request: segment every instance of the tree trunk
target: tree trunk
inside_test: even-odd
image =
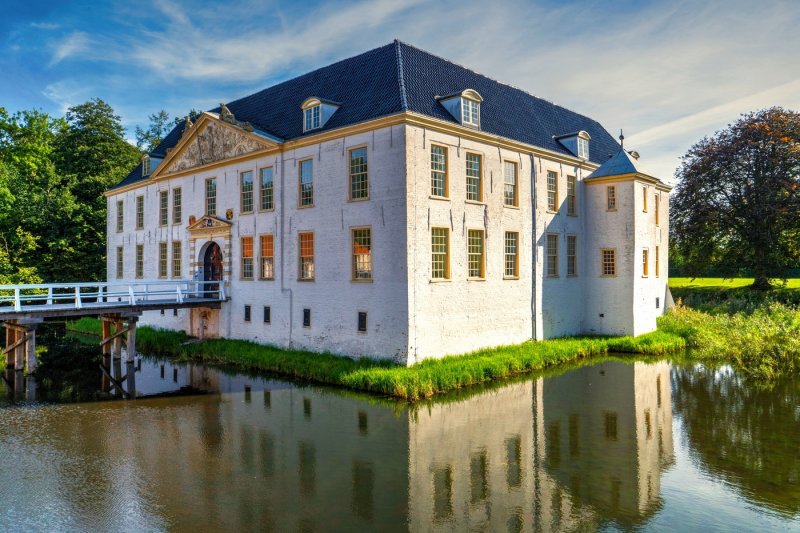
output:
[[[764,291],[771,290],[772,287],[767,276],[757,275],[751,288],[755,290]]]

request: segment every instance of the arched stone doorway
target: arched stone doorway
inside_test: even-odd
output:
[[[205,247],[202,260],[203,268],[203,281],[210,282],[220,282],[223,278],[223,256],[219,245],[212,241]],[[206,297],[214,297],[218,295],[216,293],[219,289],[219,283],[211,283],[205,285]]]

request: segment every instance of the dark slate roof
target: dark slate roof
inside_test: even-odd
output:
[[[436,98],[471,88],[481,94],[481,131],[493,134],[568,155],[573,155],[553,137],[584,129],[591,136],[590,161],[600,164],[620,149],[616,140],[596,121],[465,68],[399,41],[394,42],[275,85],[227,104],[237,120],[249,122],[257,129],[287,140],[303,137],[301,104],[311,95],[342,104],[321,130],[313,130],[310,134],[367,121],[407,110],[451,122],[457,122]],[[168,149],[174,147],[180,140],[184,125],[180,124],[173,129],[150,154],[155,157],[165,158]],[[138,166],[115,189],[141,180],[141,170]]]

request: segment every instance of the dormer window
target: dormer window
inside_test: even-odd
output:
[[[439,101],[456,120],[463,125],[469,126],[475,128],[480,128],[480,106],[483,99],[479,93],[472,89],[464,89],[466,90],[444,97],[438,97]]]
[[[304,101],[300,108],[303,110],[303,131],[306,132],[324,127],[326,123],[335,112],[339,108],[340,104],[316,97],[310,97]]]
[[[589,140],[585,138],[578,136],[577,143],[578,157],[582,159],[588,160],[589,156]]]
[[[150,158],[147,154],[142,157],[142,176],[145,177],[149,176],[151,173],[151,164]]]
[[[316,105],[304,110],[305,115],[304,130],[305,131],[316,129],[320,127],[321,109],[321,105]]]
[[[580,131],[578,132],[572,133],[555,137],[555,139],[575,156],[584,160],[589,160],[589,142],[591,138],[589,134],[585,131]]]
[[[462,115],[463,123],[474,126],[479,127],[480,123],[479,102],[466,98],[462,98]]]

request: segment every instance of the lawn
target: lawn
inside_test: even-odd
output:
[[[735,278],[731,279],[719,278],[702,278],[670,277],[669,282],[670,289],[680,288],[727,289],[734,289],[747,287],[753,283],[753,278]],[[800,289],[800,278],[794,278],[788,280],[787,286],[782,288],[791,289]]]

